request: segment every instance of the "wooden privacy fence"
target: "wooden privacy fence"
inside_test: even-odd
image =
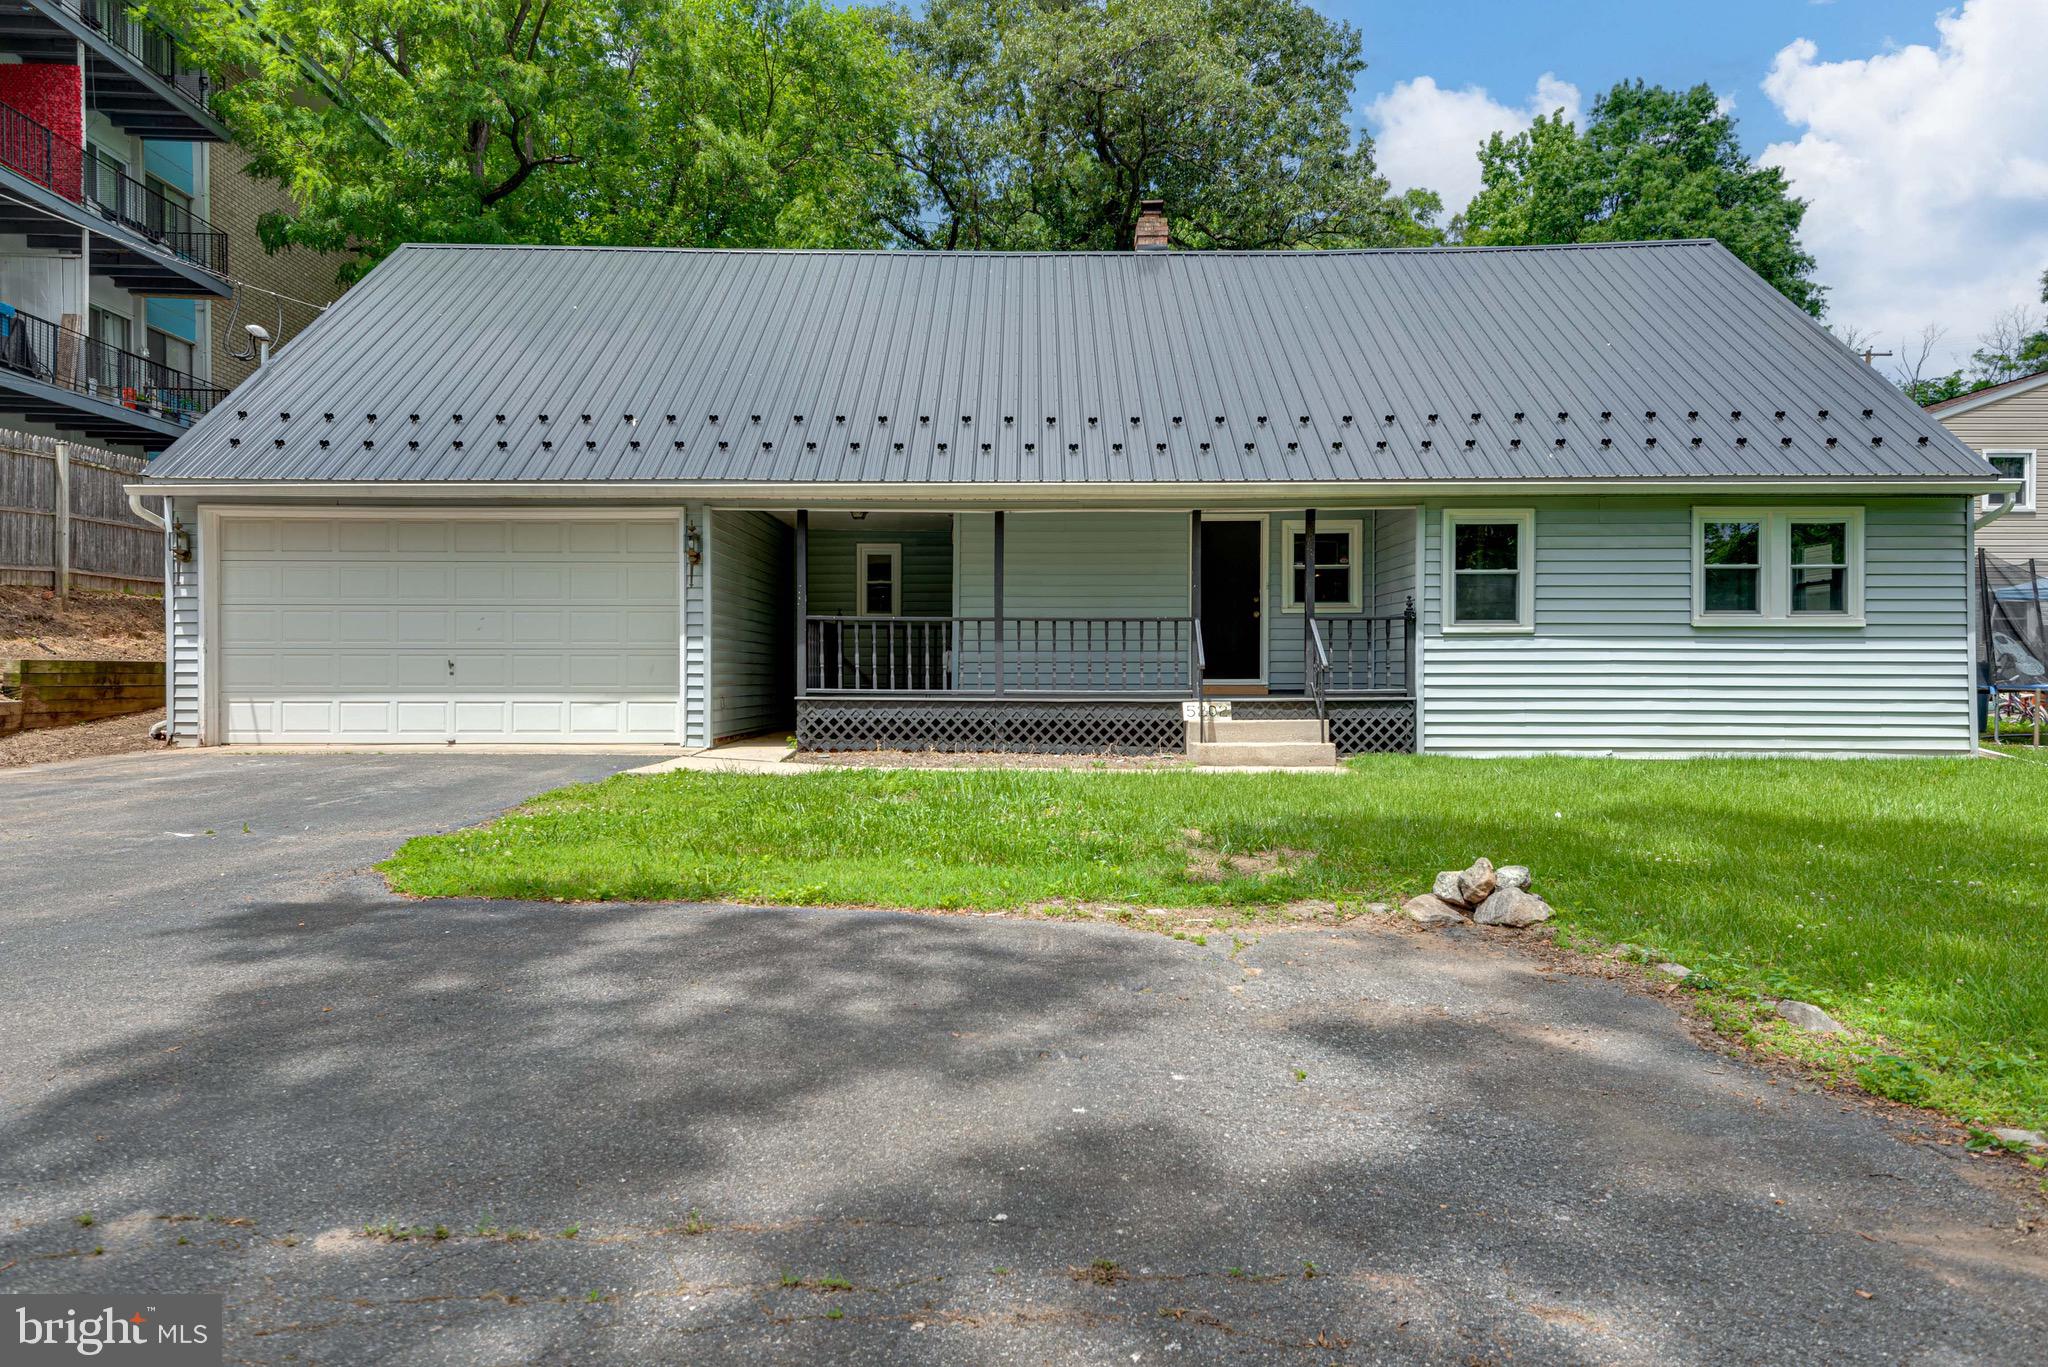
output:
[[[163,570],[163,531],[135,518],[123,489],[145,472],[147,460],[78,443],[0,428],[0,584],[40,585],[66,595],[73,588],[161,593]]]

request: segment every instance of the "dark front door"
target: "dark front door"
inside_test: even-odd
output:
[[[1263,566],[1261,562],[1262,525],[1256,520],[1205,521],[1200,524],[1201,623],[1207,666],[1204,677],[1212,680],[1253,681],[1262,680],[1262,608]]]

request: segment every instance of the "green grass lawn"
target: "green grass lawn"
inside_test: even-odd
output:
[[[1426,889],[1433,872],[1480,856],[1530,865],[1566,936],[1654,947],[1711,979],[1701,998],[1727,1030],[1853,1071],[1878,1090],[1980,1119],[2048,1123],[2048,765],[2023,761],[1704,760],[1675,762],[1547,759],[1487,761],[1388,755],[1354,761],[1345,775],[853,770],[803,777],[685,774],[614,779],[552,792],[487,827],[411,840],[383,867],[395,888],[417,895],[601,900],[655,899],[1007,909],[1063,902],[1196,909],[1222,927],[1252,922],[1297,899],[1327,899],[1352,908]],[[1904,1063],[1793,1036],[1746,1000],[1753,995],[1799,996],[1888,1043]],[[1190,871],[1190,828],[1214,856],[1289,850],[1277,869],[1205,880]]]

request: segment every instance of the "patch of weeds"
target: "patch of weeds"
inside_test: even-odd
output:
[[[573,1239],[577,1238],[580,1231],[580,1226],[572,1225],[562,1230],[561,1237],[565,1239]]]
[[[486,1216],[486,1219],[478,1223],[474,1232],[478,1237],[489,1238],[496,1238],[500,1232],[500,1227]]]
[[[592,1289],[587,1292],[585,1299],[586,1303],[591,1304],[601,1303],[605,1297],[599,1289]]]
[[[826,1313],[826,1318],[833,1320],[838,1320],[843,1318],[844,1312],[839,1306],[832,1306]]]
[[[189,1238],[183,1235],[179,1235],[175,1241],[176,1245],[181,1246],[186,1246],[190,1244]]]
[[[76,1223],[82,1228],[92,1227],[96,1222],[96,1214],[89,1210],[81,1213],[75,1217]]]
[[[1240,1267],[1232,1267],[1227,1270],[1226,1275],[1233,1279],[1247,1279],[1252,1275],[1244,1269]]]
[[[828,1292],[849,1291],[853,1289],[853,1283],[845,1277],[835,1274],[829,1274],[818,1279],[815,1284],[817,1289]]]
[[[683,1234],[690,1236],[701,1235],[710,1232],[711,1226],[702,1219],[698,1211],[694,1208],[689,1211],[681,1230]]]
[[[446,1225],[437,1223],[431,1232],[431,1237],[436,1241],[444,1241],[451,1237],[450,1232]]]
[[[1294,1080],[1301,1083],[1307,1079],[1307,1072],[1298,1068],[1294,1070]]]
[[[803,1280],[791,1270],[785,1269],[781,1275],[781,1286],[785,1288],[793,1288],[801,1286]]]
[[[1308,1280],[1321,1275],[1319,1270],[1313,1262],[1304,1260],[1303,1265],[1303,1279]]]
[[[1933,1093],[1933,1080],[1925,1069],[1907,1059],[1887,1054],[1878,1054],[1853,1070],[1856,1079],[1866,1090],[1885,1098],[1909,1104],[1925,1104]]]
[[[1085,1268],[1074,1269],[1073,1276],[1075,1280],[1088,1282],[1105,1287],[1115,1285],[1129,1275],[1118,1263],[1107,1258],[1098,1258]]]
[[[96,1245],[91,1251],[91,1255],[95,1257],[103,1256],[105,1251],[103,1246]]]
[[[998,1266],[993,1269],[993,1275],[1000,1276],[1005,1276],[1010,1273],[1010,1269],[1005,1266]]]

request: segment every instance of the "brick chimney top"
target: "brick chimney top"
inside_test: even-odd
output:
[[[1140,202],[1138,219],[1135,227],[1134,246],[1137,251],[1163,251],[1168,249],[1168,226],[1165,214],[1165,205],[1163,199],[1147,199]]]

